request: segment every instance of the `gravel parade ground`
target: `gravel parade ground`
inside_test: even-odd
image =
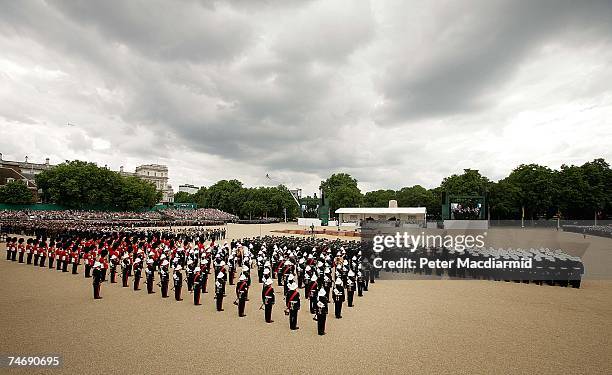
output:
[[[378,280],[362,298],[356,297],[355,308],[343,307],[343,320],[328,315],[326,336],[317,336],[315,323],[304,304],[299,315],[299,330],[291,332],[282,310],[281,288],[275,286],[277,301],[273,314],[274,324],[265,324],[260,304],[261,287],[254,279],[244,318],[238,318],[231,285],[221,313],[214,310],[213,293],[204,294],[201,306],[194,306],[189,293],[183,289],[183,302],[161,298],[161,293],[147,295],[146,288],[136,292],[119,284],[102,284],[102,300],[93,301],[91,279],[84,279],[82,265],[77,275],[5,261],[4,244],[0,244],[0,290],[2,325],[0,352],[12,355],[58,354],[64,358],[60,369],[1,369],[2,373],[112,374],[175,373],[256,373],[279,374],[351,373],[534,374],[612,374],[612,280],[586,280],[581,289],[486,281]],[[490,229],[492,242],[513,240],[517,247],[541,242],[571,244],[582,253],[586,268],[603,279],[612,268],[612,240],[544,230]],[[229,224],[228,239],[270,234],[272,230],[296,226],[289,224],[249,225]]]

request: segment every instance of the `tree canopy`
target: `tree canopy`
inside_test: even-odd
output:
[[[264,187],[246,188],[239,180],[222,180],[208,187],[201,187],[198,192],[191,194],[186,193],[179,195],[180,203],[196,203],[198,207],[209,208],[216,208],[245,218],[272,217],[280,218],[284,217],[284,210],[286,209],[288,218],[293,218],[298,215],[299,209],[290,192],[283,184],[276,187]],[[178,202],[176,195],[175,196],[175,202]]]
[[[27,186],[25,182],[20,180],[16,180],[8,183],[4,186],[0,186],[0,203],[13,204],[28,204],[33,203],[34,197],[31,190]]]
[[[333,213],[337,208],[344,207],[355,207],[362,204],[363,195],[357,185],[357,180],[348,174],[346,173],[336,173],[338,174],[333,174],[326,180],[321,182],[320,187],[325,197],[329,198],[331,212]]]
[[[429,218],[440,218],[442,192],[457,195],[487,195],[491,217],[495,219],[519,219],[524,208],[527,218],[551,217],[559,212],[563,218],[580,219],[592,219],[596,213],[600,218],[612,217],[612,171],[605,159],[596,159],[580,166],[563,165],[557,170],[537,164],[522,164],[512,170],[508,176],[495,182],[473,169],[466,169],[460,174],[454,174],[443,179],[438,187],[428,189],[419,185],[402,187],[398,190],[386,189],[370,191],[363,194],[359,188],[357,179],[346,173],[336,173],[320,183],[320,188],[329,202],[332,214],[339,207],[387,207],[389,200],[396,199],[400,207],[426,207]],[[84,162],[74,161],[59,165],[38,175],[36,179],[44,200],[76,208],[135,209],[150,207],[160,200],[161,193],[156,191],[154,186],[135,177],[124,177],[115,172]],[[274,187],[245,187],[240,180],[220,180],[211,186],[201,188],[194,194],[180,192],[175,195],[175,203],[195,203],[200,207],[215,208],[247,218],[260,217],[283,217],[285,208],[289,219],[299,215],[299,208],[288,189],[282,185]],[[13,182],[0,189],[0,200],[7,203],[32,201],[31,193],[23,183]],[[307,204],[307,215],[316,215],[317,199],[313,198],[311,203]]]
[[[99,167],[94,164],[80,161],[73,161],[63,163],[42,172],[35,177],[38,188],[42,190],[43,201],[51,202],[68,207],[83,209],[137,210],[152,207],[161,200],[161,192],[157,191],[154,185],[134,176],[125,177],[114,171]]]
[[[387,207],[389,199],[397,199],[399,207],[426,207],[429,218],[440,218],[443,192],[454,195],[487,195],[491,217],[502,219],[517,219],[521,217],[523,209],[527,218],[549,218],[557,214],[564,218],[579,219],[592,219],[596,213],[600,219],[612,216],[612,173],[608,163],[603,159],[596,159],[581,166],[563,165],[557,170],[537,164],[522,164],[517,167],[506,177],[495,183],[475,169],[466,169],[460,174],[454,174],[443,179],[440,186],[430,189],[417,185],[396,190],[387,189],[370,191],[362,195],[357,185],[357,180],[347,173],[335,173],[321,183],[320,187],[329,199],[333,212],[340,207]]]

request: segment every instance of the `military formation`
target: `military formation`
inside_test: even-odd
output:
[[[225,231],[196,231],[146,230],[102,231],[96,228],[71,231],[51,237],[44,235],[28,238],[7,237],[6,260],[76,274],[83,268],[84,278],[92,278],[93,299],[102,299],[102,285],[106,282],[139,291],[142,277],[148,294],[160,293],[162,298],[170,298],[171,293],[177,302],[189,294],[194,306],[201,305],[206,294],[212,294],[217,311],[225,311],[228,293],[236,308],[238,317],[245,317],[250,291],[256,284],[260,284],[261,302],[259,310],[263,310],[263,318],[266,323],[273,323],[272,311],[279,303],[291,330],[299,330],[299,317],[306,311],[317,323],[318,335],[325,335],[328,305],[333,302],[335,318],[341,319],[344,306],[351,308],[356,305],[356,296],[362,298],[375,278],[366,256],[362,255],[361,243],[336,240],[269,236],[229,241],[224,241]]]
[[[398,250],[392,250],[383,255],[385,259],[397,259],[404,258],[412,260],[418,265],[420,259],[424,258],[434,261],[438,260],[449,263],[451,267],[431,267],[428,263],[420,267],[402,269],[403,272],[413,272],[421,275],[456,278],[522,282],[529,283],[555,285],[566,287],[580,288],[582,277],[585,271],[583,262],[580,257],[570,255],[559,249],[539,248],[520,249],[502,248],[470,248],[457,250],[453,248],[437,247],[421,248],[413,252]],[[480,263],[490,261],[493,267],[478,268],[468,266],[474,263]],[[511,262],[519,265],[518,267],[508,266]],[[495,264],[506,265],[502,267],[495,267]],[[395,268],[389,271],[398,272]],[[529,264],[524,262],[530,260]]]

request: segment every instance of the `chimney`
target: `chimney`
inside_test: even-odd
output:
[[[45,160],[45,163],[48,167],[50,159],[47,157]]]
[[[120,166],[120,172],[123,173],[124,171],[124,167],[122,166]]]
[[[25,159],[25,163],[28,163],[28,157],[26,154]]]
[[[2,161],[2,153],[0,153],[0,161]]]

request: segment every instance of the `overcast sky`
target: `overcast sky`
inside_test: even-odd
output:
[[[496,181],[518,164],[534,162],[557,168],[562,164],[579,164],[601,156],[612,162],[612,3],[608,1],[361,1],[171,1],[0,1],[0,152],[8,159],[62,162],[67,159],[89,160],[118,170],[122,164],[128,171],[143,163],[168,164],[171,182],[177,191],[179,184],[209,185],[220,179],[238,178],[250,186],[282,183],[313,193],[322,179],[337,171],[348,172],[358,179],[362,190],[420,185],[433,188],[446,176],[473,167]]]

